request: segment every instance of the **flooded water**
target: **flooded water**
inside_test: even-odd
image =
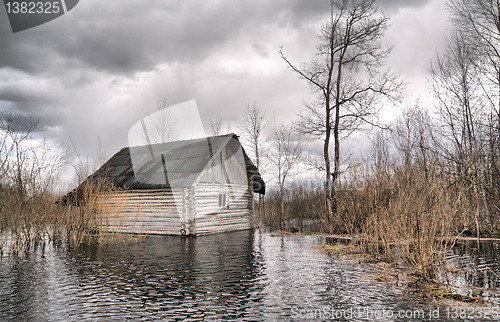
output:
[[[408,318],[417,309],[425,309],[426,303],[420,303],[389,284],[373,282],[374,271],[340,261],[316,250],[315,246],[326,243],[323,237],[301,236],[278,237],[265,232],[248,230],[238,232],[197,237],[193,239],[182,239],[178,237],[152,236],[133,243],[103,246],[86,246],[75,252],[49,246],[13,259],[4,254],[0,261],[0,320],[147,320],[155,319],[170,320],[216,320],[225,319],[248,320],[298,320],[310,317],[326,320],[350,319],[348,315],[333,319],[331,315],[350,311],[356,314],[352,320],[374,320],[372,312],[406,312],[407,319],[391,315],[379,316],[379,320],[421,320]]]
[[[456,246],[445,256],[448,268],[447,274],[441,273],[440,279],[443,283],[447,282],[454,286],[462,287],[463,286],[468,286],[484,288],[500,288],[500,248],[499,241],[486,240],[479,243],[475,240],[463,240],[458,242]]]

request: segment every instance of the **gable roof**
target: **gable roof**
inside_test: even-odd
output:
[[[228,135],[216,136],[198,139],[171,142],[134,147],[127,147],[122,149],[111,158],[93,174],[82,183],[80,188],[89,180],[104,179],[106,183],[118,188],[127,189],[162,189],[176,187],[188,187],[193,185],[217,153],[226,147],[235,153],[241,146],[248,179],[252,183],[254,192],[265,194],[265,184],[255,166],[246,153],[240,143],[237,136],[233,134]]]

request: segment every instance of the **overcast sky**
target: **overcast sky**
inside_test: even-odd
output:
[[[109,157],[127,144],[127,131],[135,122],[155,110],[156,101],[165,96],[171,105],[195,98],[203,121],[208,125],[208,118],[218,117],[235,122],[239,120],[247,103],[255,101],[266,110],[268,119],[291,121],[310,93],[306,83],[290,71],[279,55],[280,44],[290,60],[298,63],[312,59],[319,26],[329,15],[329,0],[285,0],[147,1],[131,0],[121,1],[83,0],[71,11],[59,18],[40,26],[13,34],[4,7],[0,7],[0,110],[33,113],[46,127],[45,136],[67,142],[71,139],[83,153],[96,151],[98,138]],[[391,27],[386,34],[386,44],[395,46],[388,64],[408,83],[407,89],[409,97],[417,97],[426,91],[429,63],[442,45],[448,26],[445,0],[379,0],[379,9],[390,17]],[[394,107],[387,114],[395,114]]]

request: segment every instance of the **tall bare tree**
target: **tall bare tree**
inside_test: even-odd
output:
[[[9,149],[8,144],[7,138],[8,140],[8,134],[5,130],[4,128],[0,128],[0,185],[5,184],[6,179],[6,175],[7,177],[9,171],[8,164],[9,159],[8,158],[8,153]]]
[[[500,2],[497,0],[450,0],[448,4],[452,13],[452,21],[456,29],[460,31],[464,40],[472,47],[477,49],[475,52],[476,58],[474,61],[476,67],[480,68],[483,74],[486,78],[481,79],[481,84],[488,89],[491,107],[495,110],[497,116],[500,116]]]
[[[261,158],[263,139],[263,131],[265,127],[264,121],[265,115],[265,111],[255,102],[247,104],[245,111],[243,115],[243,120],[237,125],[242,132],[243,137],[249,144],[255,157],[256,166],[258,171],[262,174],[261,163]],[[259,194],[258,198],[258,206],[259,216],[263,209],[262,200],[262,196],[263,195]]]
[[[434,93],[437,98],[440,115],[447,131],[447,135],[453,146],[452,150],[448,152],[448,157],[453,158],[464,177],[469,177],[472,164],[477,163],[480,147],[477,139],[479,122],[483,113],[483,97],[479,79],[480,75],[475,67],[475,50],[467,41],[463,32],[455,32],[448,39],[446,45],[446,52],[437,58],[437,62],[431,66],[432,86]]]
[[[260,170],[260,155],[262,146],[263,136],[263,131],[265,127],[264,121],[265,115],[265,111],[255,102],[247,104],[245,111],[243,115],[243,120],[237,125],[242,132],[243,136],[249,143],[252,149],[255,156],[256,165],[258,170]]]
[[[7,148],[7,156],[6,165],[8,170],[7,175],[8,180],[17,192],[17,198],[22,204],[25,201],[27,192],[27,179],[29,163],[29,159],[33,153],[32,149],[27,148],[29,144],[32,134],[40,129],[39,121],[34,119],[31,115],[24,117],[18,114],[3,112],[0,118],[0,128],[7,136],[6,142],[10,143]]]
[[[279,217],[280,227],[281,229],[284,216],[284,206],[285,186],[286,180],[296,174],[294,170],[296,169],[297,163],[304,150],[304,143],[294,132],[293,127],[282,124],[278,124],[273,127],[272,136],[270,140],[270,147],[266,152],[267,157],[275,169],[275,176],[278,182],[280,191],[280,213]]]
[[[435,132],[435,126],[429,114],[429,110],[422,108],[417,104],[402,111],[401,116],[397,118],[392,127],[392,139],[395,147],[403,159],[401,160],[404,171],[411,171],[411,169],[416,168],[423,173],[426,180],[431,176],[435,166],[439,165],[439,160],[437,152],[436,145],[440,143],[440,138]]]
[[[486,158],[489,163],[485,165],[488,169],[484,186],[486,195],[485,199],[489,200],[488,205],[491,218],[500,216],[500,176],[499,172],[500,164],[498,157],[500,153],[500,111],[500,1],[496,0],[450,0],[448,4],[451,10],[454,27],[462,33],[462,41],[467,42],[471,48],[476,48],[472,61],[474,67],[480,76],[474,81],[481,86],[483,100],[482,105],[486,109],[482,118],[484,122],[479,123],[482,127],[482,141],[488,141]],[[496,226],[500,225],[497,220]]]
[[[331,18],[322,25],[317,48],[317,55],[310,63],[298,66],[289,61],[281,49],[280,54],[291,70],[307,81],[318,96],[319,104],[307,105],[300,124],[302,132],[323,139],[323,155],[326,172],[326,202],[328,211],[331,219],[337,208],[336,193],[336,185],[339,177],[341,157],[340,146],[341,140],[350,134],[361,125],[366,123],[375,125],[379,99],[384,96],[393,99],[401,85],[396,75],[387,70],[382,70],[385,60],[390,52],[390,48],[385,48],[380,42],[388,26],[388,17],[378,13],[374,0],[331,0]],[[334,143],[333,172],[331,167],[330,146],[332,134]]]

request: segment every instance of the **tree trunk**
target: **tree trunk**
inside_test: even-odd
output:
[[[279,223],[279,227],[281,233],[283,229],[284,211],[284,189],[283,185],[281,185],[280,190],[280,210]]]
[[[328,214],[328,219],[331,221],[334,217],[336,209],[334,207],[335,201],[335,197],[334,188],[332,180],[331,167],[329,153],[330,140],[331,134],[330,111],[329,107],[330,101],[328,96],[325,101],[326,109],[326,122],[325,126],[326,130],[323,153],[325,165],[326,173],[326,178],[325,197],[326,207]]]

